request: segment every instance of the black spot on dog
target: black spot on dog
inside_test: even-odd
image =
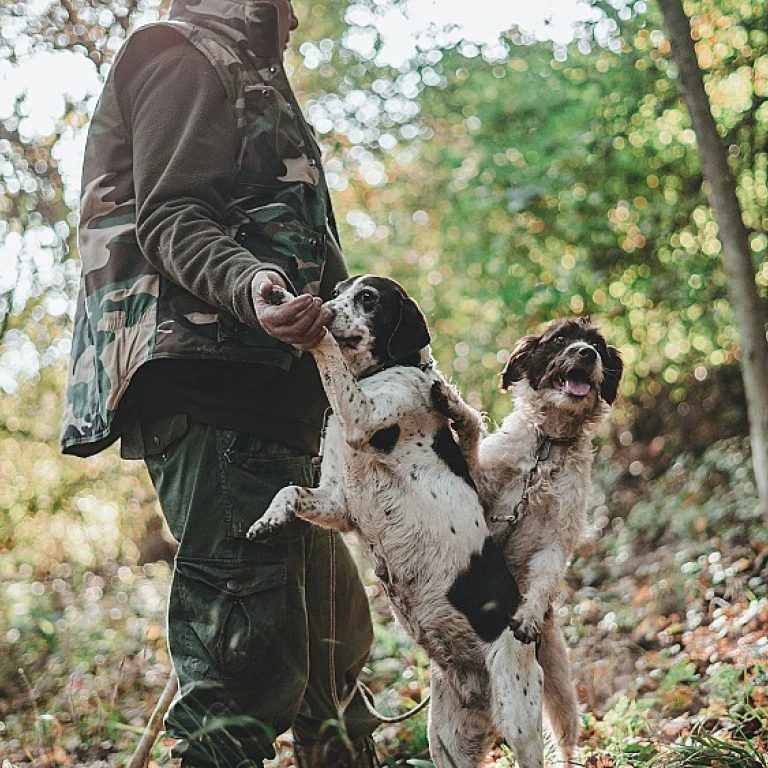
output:
[[[476,490],[475,484],[470,474],[467,462],[454,438],[450,428],[446,426],[439,430],[435,435],[432,442],[432,447],[437,455],[448,467],[453,473],[465,480],[472,489]]]
[[[396,445],[400,435],[400,425],[394,424],[389,427],[384,428],[375,432],[369,440],[369,444],[375,449],[384,453],[390,453]]]
[[[482,552],[473,554],[468,567],[458,575],[447,594],[448,601],[458,610],[465,615],[476,633],[484,642],[492,642],[508,627],[509,616],[515,612],[522,599],[517,582],[506,566],[502,552],[489,536],[485,541]]]

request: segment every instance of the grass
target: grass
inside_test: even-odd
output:
[[[768,758],[765,751],[765,743],[759,739],[751,739],[743,735],[740,740],[736,741],[708,733],[702,729],[697,729],[686,742],[672,745],[667,754],[657,759],[655,764],[662,768],[768,768]]]

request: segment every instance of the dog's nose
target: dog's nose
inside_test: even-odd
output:
[[[593,347],[589,346],[584,346],[579,349],[578,353],[579,357],[585,361],[590,363],[594,363],[597,358],[597,354]]]

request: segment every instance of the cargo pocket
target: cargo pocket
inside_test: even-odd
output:
[[[174,585],[178,595],[184,629],[202,646],[213,667],[211,673],[220,679],[239,679],[257,677],[260,683],[279,678],[290,661],[284,657],[290,647],[290,628],[287,615],[286,568],[283,563],[254,564],[250,563],[219,563],[178,560]]]
[[[185,450],[182,444],[190,429],[188,415],[181,413],[175,415],[152,420],[141,424],[141,434],[144,447],[144,460],[151,479],[162,505],[163,512],[170,531],[177,542],[181,540],[185,529],[187,512],[186,505],[179,503],[174,476],[178,465],[179,451]]]
[[[231,533],[234,538],[244,538],[252,524],[263,515],[275,495],[285,486],[294,485],[309,487],[313,485],[313,470],[311,457],[287,446],[243,433],[231,432],[229,445],[224,453],[224,469],[225,481],[231,507]],[[268,543],[283,543],[297,540],[305,536],[311,525],[305,521],[297,519],[290,523],[284,531],[269,539]]]

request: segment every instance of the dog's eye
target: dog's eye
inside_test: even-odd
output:
[[[359,293],[359,300],[363,308],[367,310],[373,308],[376,302],[376,294],[374,291],[367,289],[364,290]]]
[[[553,343],[559,346],[561,346],[565,344],[566,340],[564,335],[560,334],[554,337],[553,338]]]
[[[334,287],[331,293],[331,298],[334,299],[338,297],[340,292],[338,287]]]

